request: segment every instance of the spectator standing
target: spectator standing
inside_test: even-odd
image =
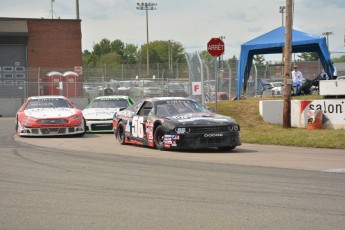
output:
[[[113,91],[110,87],[110,85],[106,85],[108,86],[104,89],[104,95],[108,96],[109,95],[113,95]]]
[[[325,69],[323,69],[320,75],[320,80],[329,80],[329,76],[328,75],[324,70]]]
[[[333,80],[337,79],[337,71],[336,67],[335,67],[333,62],[332,62],[334,69],[333,76]]]
[[[297,87],[297,88],[301,86],[302,84],[303,75],[302,75],[301,71],[298,70],[298,66],[296,65],[294,65],[292,73],[293,86]]]

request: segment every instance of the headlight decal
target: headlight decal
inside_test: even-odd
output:
[[[178,127],[173,130],[178,134],[183,134],[188,133],[192,130],[189,128],[182,127]]]
[[[232,125],[228,127],[229,129],[229,131],[239,131],[240,129],[241,128],[237,125]]]

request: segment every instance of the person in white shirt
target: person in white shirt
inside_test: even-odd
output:
[[[325,69],[323,69],[320,75],[320,80],[329,80],[329,76],[328,75],[324,70]]]
[[[292,74],[293,86],[298,87],[300,87],[302,84],[303,75],[302,74],[298,69],[298,66],[296,65],[295,64],[293,68],[295,69],[292,72]]]
[[[337,79],[337,71],[336,67],[335,67],[333,62],[332,62],[334,69],[333,76],[333,80]]]

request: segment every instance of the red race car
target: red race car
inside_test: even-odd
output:
[[[47,136],[70,135],[83,136],[85,133],[85,122],[81,111],[74,106],[65,96],[34,96],[28,98],[16,114],[16,121],[15,130],[19,136]]]

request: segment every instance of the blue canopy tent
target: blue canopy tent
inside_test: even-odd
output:
[[[253,56],[257,54],[269,54],[282,53],[282,49],[285,44],[285,27],[282,26],[272,31],[262,35],[241,45],[241,50],[240,57],[238,65],[238,81],[237,98],[240,99],[242,91],[242,85],[245,92],[247,83],[249,78],[251,66],[252,66]],[[292,53],[310,52],[314,52],[318,53],[321,63],[325,71],[331,77],[333,76],[334,68],[329,54],[327,45],[325,37],[321,36],[313,35],[302,32],[296,30],[292,30]]]

